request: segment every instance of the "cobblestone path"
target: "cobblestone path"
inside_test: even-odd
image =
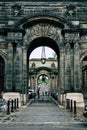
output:
[[[35,123],[42,123],[40,122],[47,123],[53,123],[57,122],[55,123],[62,122],[67,122],[71,121],[71,118],[64,112],[55,104],[54,104],[48,96],[43,96],[41,97],[39,98],[41,99],[35,99],[35,101],[33,101],[33,103],[24,109],[22,113],[17,117],[15,117],[13,121],[16,122],[20,122]]]

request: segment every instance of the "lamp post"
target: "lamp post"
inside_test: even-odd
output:
[[[46,63],[46,57],[45,50],[45,46],[43,46],[42,49],[41,59],[41,63],[44,64]]]

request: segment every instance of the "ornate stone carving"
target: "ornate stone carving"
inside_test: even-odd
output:
[[[22,33],[18,32],[8,32],[7,39],[14,40],[21,40],[22,38]]]
[[[25,36],[25,40],[27,37],[27,40],[31,38],[34,39],[36,36],[36,38],[39,37],[50,37],[54,39],[58,38],[56,39],[58,39],[60,34],[59,33],[61,32],[57,31],[60,29],[49,24],[43,23],[39,23],[41,24],[38,24],[34,26],[33,27],[26,30],[26,34],[28,35]]]
[[[76,50],[80,49],[79,46],[79,44],[77,42],[74,46],[75,51]]]
[[[7,44],[2,42],[0,42],[0,49],[7,49]]]
[[[19,16],[21,13],[21,6],[17,4],[14,4],[12,7],[12,15],[15,16]]]
[[[75,5],[71,4],[67,6],[66,5],[67,12],[66,10],[66,15],[71,16],[76,14],[76,9]]]
[[[65,36],[65,40],[70,42],[72,41],[76,42],[75,41],[79,40],[79,33],[73,33],[75,32],[71,33],[66,33]]]
[[[65,46],[65,51],[67,55],[70,51],[70,44],[68,42]]]

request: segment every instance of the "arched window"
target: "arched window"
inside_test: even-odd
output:
[[[4,60],[0,55],[0,92],[4,91],[4,76],[5,64]]]
[[[55,64],[53,62],[51,65],[51,68],[55,68]]]

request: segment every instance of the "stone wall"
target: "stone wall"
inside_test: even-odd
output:
[[[39,37],[45,37],[52,40],[51,44],[46,43],[50,47],[54,49],[58,56],[58,60],[59,64],[58,69],[59,74],[58,77],[59,89],[60,93],[65,93],[74,91],[75,92],[80,92],[83,87],[82,84],[82,72],[81,59],[87,50],[86,44],[87,44],[87,11],[87,2],[75,2],[67,1],[61,2],[57,1],[53,2],[52,1],[48,2],[49,1],[37,2],[27,2],[19,1],[15,3],[13,2],[7,2],[3,1],[5,2],[0,2],[0,45],[4,43],[5,43],[4,48],[0,48],[2,52],[3,52],[7,55],[7,59],[5,77],[5,85],[6,91],[14,91],[19,92],[25,94],[27,94],[28,90],[27,74],[27,63],[28,57],[32,50],[32,46],[34,50],[34,48],[40,46],[40,44],[36,45],[33,41],[36,39],[39,39]],[[33,43],[32,45],[30,44]],[[55,46],[53,45],[56,44]]]

